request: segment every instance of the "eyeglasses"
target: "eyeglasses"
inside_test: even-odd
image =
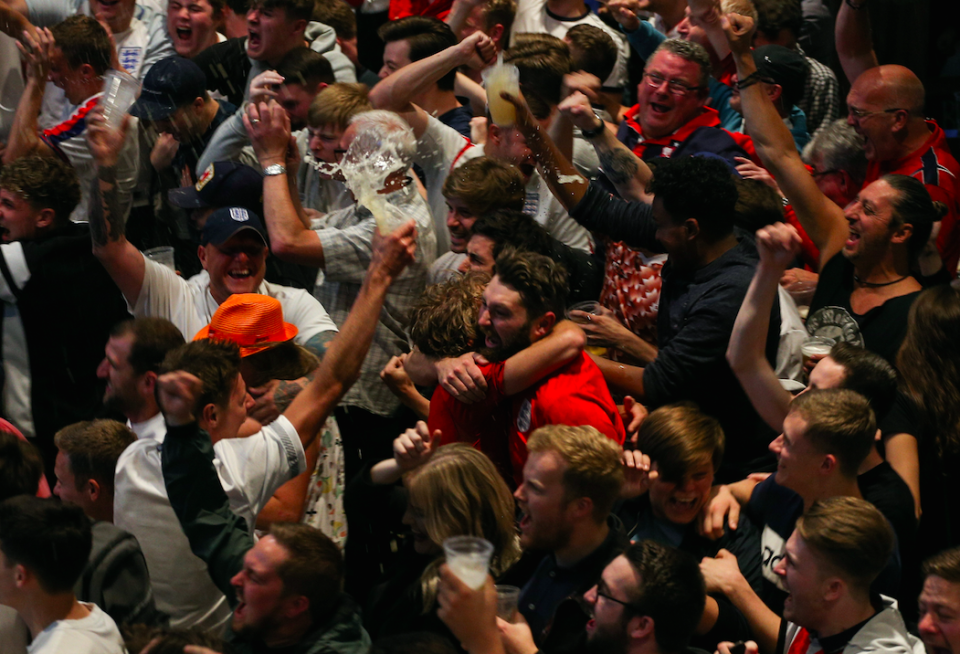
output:
[[[850,106],[848,109],[848,114],[858,120],[874,115],[877,115],[883,113],[895,113],[899,111],[906,111],[901,108],[891,108],[878,111],[873,111],[865,110]]]
[[[819,172],[815,171],[810,174],[814,179],[818,179],[824,176],[832,174],[842,172],[837,169],[831,169],[829,170],[821,171]]]
[[[679,80],[674,79],[668,80],[662,76],[656,73],[644,73],[643,76],[646,80],[646,82],[651,88],[658,89],[666,82],[670,93],[677,96],[683,96],[693,91],[700,90],[704,86],[695,86],[689,85]]]
[[[642,609],[632,604],[615,598],[609,594],[609,590],[602,579],[596,584],[596,592],[597,596],[616,603],[634,611],[642,613]]]

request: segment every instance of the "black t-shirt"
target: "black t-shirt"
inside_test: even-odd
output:
[[[466,138],[471,139],[470,121],[474,117],[471,109],[467,106],[460,106],[445,113],[439,116],[438,120],[442,123],[454,129]]]
[[[854,265],[839,252],[824,265],[810,308],[806,326],[811,335],[823,336],[865,348],[882,356],[893,364],[906,332],[907,319],[910,307],[919,294],[919,291],[890,299],[862,315],[855,314],[851,308],[850,297],[854,289]]]
[[[242,104],[246,88],[247,78],[252,67],[252,64],[245,51],[246,37],[237,37],[213,45],[200,52],[193,60],[206,75],[207,91],[216,91],[227,97],[230,103],[238,107]]]

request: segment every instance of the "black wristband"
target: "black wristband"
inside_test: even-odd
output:
[[[581,136],[585,139],[591,139],[596,137],[603,133],[606,127],[605,122],[601,119],[595,114],[599,121],[599,125],[595,128],[589,130],[585,130],[581,129]]]
[[[747,88],[761,81],[762,81],[761,76],[759,71],[755,71],[755,72],[749,75],[745,78],[737,81],[736,86],[737,89],[740,90]]]

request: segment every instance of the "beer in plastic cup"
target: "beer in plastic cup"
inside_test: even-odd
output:
[[[457,536],[446,539],[443,544],[447,565],[454,574],[469,587],[476,590],[484,585],[488,572],[490,560],[494,549],[492,543],[482,538],[470,536]]]

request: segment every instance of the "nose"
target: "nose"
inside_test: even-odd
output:
[[[779,455],[782,449],[783,443],[783,435],[781,434],[771,442],[768,448],[770,451],[778,455]]]
[[[518,501],[525,502],[526,497],[525,494],[525,484],[521,483],[518,487],[514,493],[514,496]]]
[[[782,557],[775,565],[773,569],[775,574],[781,577],[785,576],[785,554],[783,559]]]
[[[109,365],[108,359],[104,358],[98,366],[96,373],[99,379],[105,379],[108,377]]]
[[[378,74],[379,79],[386,79],[391,73],[391,72],[387,67],[385,64],[380,70]]]
[[[597,585],[593,585],[583,596],[585,601],[592,606],[596,604],[598,598],[597,589]]]
[[[462,261],[457,268],[458,272],[465,274],[470,271],[470,262],[469,257],[465,257]]]
[[[248,391],[245,397],[244,406],[245,410],[249,411],[254,405],[255,401]]]
[[[241,569],[238,573],[231,578],[230,582],[233,587],[238,588],[243,587],[243,579],[244,571]]]
[[[315,135],[310,135],[308,142],[308,146],[312,151],[316,151],[321,149],[321,140],[319,136]]]
[[[176,11],[175,17],[180,18],[184,17],[189,18],[189,12],[187,6],[181,6],[179,10]]]
[[[251,8],[247,13],[246,18],[248,23],[253,22],[255,23],[259,21],[260,15],[260,8]]]
[[[489,311],[486,307],[482,307],[478,319],[478,324],[485,327],[492,325],[489,314]]]
[[[918,631],[922,634],[935,634],[939,631],[933,618],[932,612],[928,610],[922,613],[918,626]]]

